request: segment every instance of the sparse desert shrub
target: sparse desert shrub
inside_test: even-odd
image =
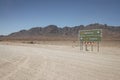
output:
[[[31,41],[27,43],[31,44],[35,44],[34,43],[33,41]]]

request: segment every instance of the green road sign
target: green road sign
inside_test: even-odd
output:
[[[95,29],[93,30],[81,30],[79,34],[80,34],[80,41],[101,41],[102,35],[102,30],[100,29]]]

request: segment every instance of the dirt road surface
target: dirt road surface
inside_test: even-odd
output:
[[[74,46],[54,45],[32,44],[34,45],[18,45],[4,44],[0,44],[0,80],[120,80],[120,48],[114,47],[102,47],[100,50],[100,52],[94,51],[95,52],[87,51],[89,52],[79,50],[79,47]]]

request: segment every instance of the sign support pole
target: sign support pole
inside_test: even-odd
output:
[[[98,43],[98,47],[97,51],[99,52],[99,41],[96,43]]]
[[[83,41],[80,41],[80,50],[83,50]]]
[[[87,42],[85,45],[85,50],[88,51],[87,46]]]
[[[91,46],[91,51],[93,51],[93,43]]]

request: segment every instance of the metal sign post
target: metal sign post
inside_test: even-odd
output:
[[[87,46],[87,44],[85,44],[85,50],[88,51]]]
[[[91,44],[91,51],[93,51],[93,41]]]
[[[81,40],[80,45],[80,50],[83,50],[83,42]]]
[[[97,51],[99,52],[99,41],[96,43],[98,43],[98,47]]]
[[[82,38],[81,39],[79,34],[77,35],[80,37],[78,37],[80,48],[80,50],[83,50],[83,41],[81,40]],[[80,31],[79,32],[80,34]]]
[[[88,51],[87,46],[88,44],[86,43],[90,43],[91,47],[91,51],[93,51],[93,43],[96,42],[97,42],[98,45],[97,48],[98,46],[97,51],[99,51],[99,42],[101,41],[102,35],[102,30],[100,29],[94,29],[92,30],[80,30],[79,33],[80,46],[80,50],[83,50],[83,46],[84,44],[82,43],[85,43],[85,50]]]

